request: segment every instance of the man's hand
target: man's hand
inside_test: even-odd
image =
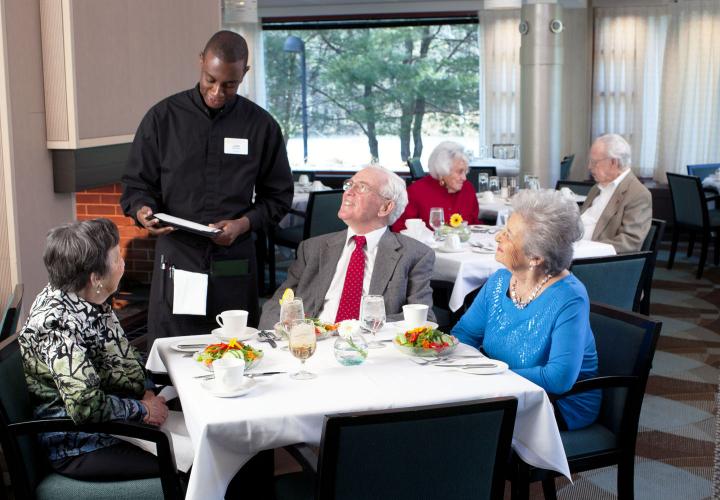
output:
[[[223,230],[223,232],[212,240],[217,244],[223,246],[230,246],[236,238],[250,230],[250,220],[244,216],[239,219],[229,220],[223,220],[213,224],[210,224],[210,227],[218,228]]]
[[[145,407],[147,414],[143,421],[145,423],[158,426],[162,425],[168,417],[168,409],[166,403],[165,398],[161,396],[155,396],[151,391],[147,391],[140,403]]]
[[[151,208],[147,206],[144,206],[136,212],[136,220],[146,228],[151,235],[158,236],[170,233],[175,229],[171,227],[161,227],[158,219],[152,217],[153,213]]]

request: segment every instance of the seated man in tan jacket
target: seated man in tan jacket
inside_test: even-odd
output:
[[[652,203],[651,194],[630,170],[631,158],[631,148],[624,138],[616,134],[607,134],[596,139],[590,149],[588,167],[590,172],[597,184],[590,190],[581,210],[581,218],[585,228],[584,239],[612,244],[618,253],[639,251],[651,226],[652,212]]]

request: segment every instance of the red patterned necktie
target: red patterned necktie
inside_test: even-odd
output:
[[[355,248],[351,255],[346,274],[342,293],[335,321],[336,323],[347,319],[359,319],[360,308],[362,293],[365,263],[365,255],[363,249],[366,243],[366,236],[354,236],[355,244]]]

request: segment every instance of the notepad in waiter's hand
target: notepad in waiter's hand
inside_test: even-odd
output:
[[[170,226],[197,234],[210,237],[214,237],[222,233],[222,230],[218,228],[214,228],[184,219],[166,214],[162,213],[157,213],[152,215],[163,223]]]

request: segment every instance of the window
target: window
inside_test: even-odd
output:
[[[478,96],[479,72],[477,18],[451,19],[445,20],[400,22],[372,21],[335,23],[330,27],[317,23],[300,25],[263,23],[263,35],[266,107],[283,128],[291,166],[302,169],[304,163],[301,62],[303,44],[306,69],[307,115],[307,167],[323,170],[353,170],[373,159],[392,169],[405,170],[408,157],[419,157],[425,166],[433,147],[443,140],[456,140],[470,150],[478,149]]]

